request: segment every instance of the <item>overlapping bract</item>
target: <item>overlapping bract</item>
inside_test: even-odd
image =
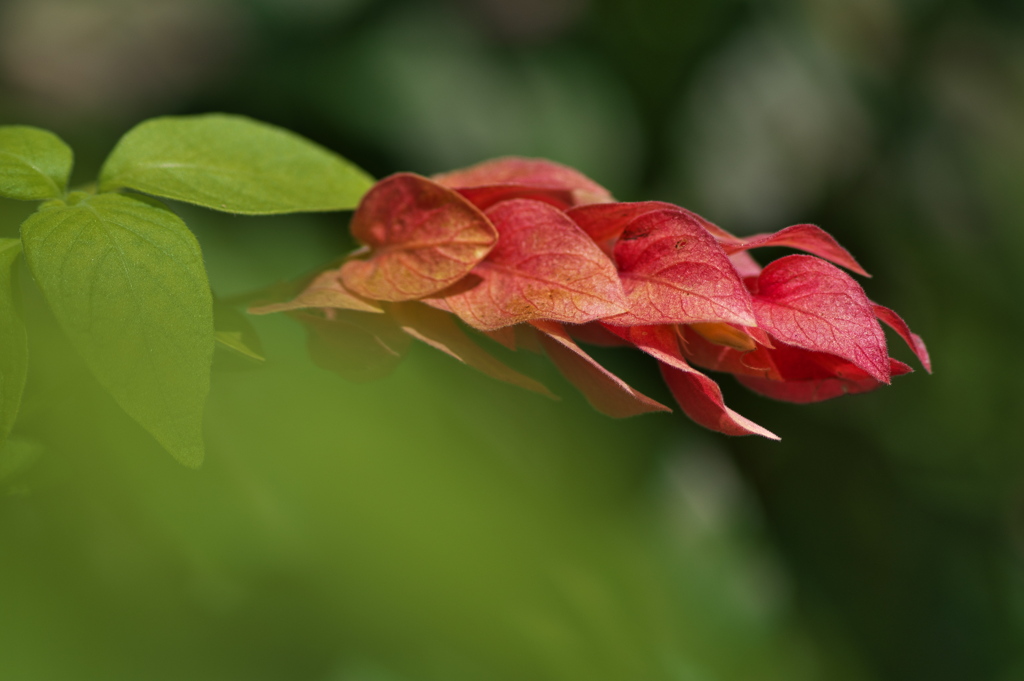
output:
[[[296,298],[257,308],[253,312],[289,311],[308,323],[315,360],[356,380],[377,377],[393,366],[412,337],[435,347],[497,379],[550,395],[544,386],[506,366],[478,345],[454,319],[513,350],[524,347],[544,352],[597,410],[616,418],[671,409],[636,391],[589,356],[576,342],[634,347],[654,358],[680,408],[699,425],[730,435],[756,434],[777,440],[774,434],[725,406],[719,386],[696,367],[731,373],[749,389],[775,399],[803,403],[871,390],[910,370],[909,366],[889,357],[880,321],[895,329],[930,373],[930,361],[923,342],[894,311],[871,302],[857,283],[836,265],[867,276],[856,260],[829,235],[815,225],[794,225],[774,233],[738,238],[684,208],[661,202],[616,203],[607,191],[575,170],[542,159],[502,158],[430,178],[403,172],[381,180],[364,198],[352,220],[353,234],[365,245],[338,268],[320,272]],[[766,246],[786,246],[806,253],[782,257],[762,268],[747,251]]]

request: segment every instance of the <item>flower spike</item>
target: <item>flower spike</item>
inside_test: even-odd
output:
[[[275,290],[300,291],[298,295],[253,309],[254,314],[284,311],[308,326],[313,360],[354,380],[370,380],[391,372],[414,338],[498,380],[553,397],[545,386],[499,361],[470,337],[459,322],[510,350],[543,352],[599,412],[618,418],[671,409],[637,391],[596,362],[576,342],[638,350],[655,359],[665,381],[683,412],[699,425],[729,435],[778,436],[727,407],[717,382],[696,368],[729,373],[750,390],[774,399],[802,404],[875,389],[912,370],[889,356],[881,322],[893,328],[930,373],[931,363],[925,344],[894,311],[870,301],[858,283],[839,266],[868,277],[854,257],[819,226],[797,224],[772,233],[739,238],[687,209],[659,201],[616,203],[608,191],[578,171],[547,160],[506,157],[428,178],[403,172],[378,182],[364,198],[352,219],[352,233],[365,247],[318,275]],[[749,251],[772,245],[803,250],[761,266]]]

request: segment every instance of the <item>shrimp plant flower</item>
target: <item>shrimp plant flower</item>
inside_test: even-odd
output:
[[[513,350],[523,348],[544,352],[597,410],[615,418],[671,409],[636,390],[595,361],[579,344],[630,346],[654,358],[678,406],[697,424],[728,435],[778,436],[727,407],[718,384],[700,369],[731,373],[748,389],[777,400],[807,403],[875,389],[912,368],[889,356],[881,322],[896,330],[928,372],[932,371],[925,344],[894,311],[872,302],[848,272],[869,276],[848,251],[820,227],[802,223],[771,234],[737,237],[687,209],[665,202],[617,202],[606,189],[577,171],[547,160],[507,157],[431,177],[399,172],[376,183],[352,215],[351,232],[363,247],[308,279],[295,297],[251,309],[255,314],[286,311],[308,325],[311,355],[319,363],[357,381],[373,379],[389,373],[415,338],[495,378],[551,396],[544,385],[502,363],[473,338],[474,332]],[[749,252],[769,245],[800,251],[761,266]]]

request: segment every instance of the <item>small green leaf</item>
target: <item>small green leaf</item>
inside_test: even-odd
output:
[[[217,331],[215,336],[218,346],[224,348],[250,360],[261,363],[265,361],[265,357],[246,344],[242,331]]]
[[[15,261],[21,252],[21,242],[16,239],[0,239],[0,447],[4,443],[12,428],[19,410],[27,373],[28,359],[28,346],[25,328],[17,308],[13,288],[12,271]]]
[[[243,313],[223,302],[214,300],[214,314],[215,336],[217,347],[230,352],[236,356],[242,357],[251,362],[263,363],[265,359],[259,337],[252,325]]]
[[[21,200],[42,200],[61,197],[64,193],[73,162],[72,150],[55,134],[38,128],[27,126],[0,126],[0,196]]]
[[[209,381],[214,341],[212,300],[198,243],[179,217],[155,200],[117,194],[90,195],[74,191],[66,201],[47,202],[21,226],[27,262],[57,320],[96,376],[124,410],[150,432],[178,460],[188,466],[199,466],[203,457],[201,422]]]
[[[346,210],[354,208],[374,181],[370,176],[338,155],[292,132],[241,116],[221,114],[157,118],[138,124],[118,142],[100,173],[100,191],[128,188],[166,198],[179,200],[222,211],[249,215]]]

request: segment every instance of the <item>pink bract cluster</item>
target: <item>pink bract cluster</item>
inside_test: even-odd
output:
[[[364,198],[352,218],[351,232],[365,246],[334,268],[321,272],[292,300],[256,308],[254,312],[289,311],[310,326],[310,348],[317,362],[356,379],[370,379],[389,372],[413,339],[423,341],[498,379],[550,395],[545,387],[500,362],[468,336],[455,319],[509,348],[542,349],[597,410],[616,418],[670,409],[640,393],[601,366],[576,343],[632,346],[655,358],[676,401],[689,418],[710,429],[731,435],[755,434],[778,439],[772,433],[725,406],[718,384],[693,366],[730,373],[751,390],[778,400],[805,403],[871,390],[912,369],[889,356],[879,319],[896,331],[930,372],[926,346],[894,311],[871,302],[857,282],[837,266],[868,276],[852,256],[824,231],[813,225],[794,225],[774,233],[738,238],[684,208],[661,202],[617,203],[608,191],[575,170],[545,160],[504,158],[429,178],[402,172],[379,181]],[[785,256],[761,267],[748,252],[764,246],[783,246],[807,253]]]

